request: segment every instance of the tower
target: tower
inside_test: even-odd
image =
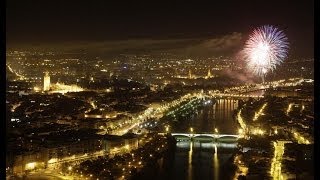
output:
[[[48,72],[46,72],[44,78],[43,91],[49,91],[50,89],[50,77]]]
[[[206,78],[206,79],[214,77],[213,76],[211,73],[210,68],[209,67],[208,72]]]
[[[190,68],[189,71],[189,79],[192,79],[192,73]]]

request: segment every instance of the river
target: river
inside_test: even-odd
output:
[[[156,179],[199,179],[203,180],[208,179],[230,179],[234,173],[234,171],[231,167],[232,162],[230,161],[233,153],[236,151],[236,143],[215,143],[211,142],[207,143],[201,142],[193,142],[186,141],[182,142],[177,142],[173,160],[172,160],[165,166],[169,166],[166,171],[159,173]],[[236,123],[233,118],[233,112],[238,106],[238,100],[228,99],[215,100],[207,100],[207,105],[203,106],[198,111],[191,114],[188,118],[184,118],[182,123],[177,127],[175,127],[171,130],[180,132],[189,133],[190,126],[194,129],[194,133],[213,133],[215,128],[217,128],[220,134],[236,134],[238,128]]]

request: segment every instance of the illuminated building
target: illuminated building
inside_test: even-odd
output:
[[[211,78],[214,76],[211,74],[210,67],[208,70],[207,76],[205,77],[206,79]]]
[[[46,72],[44,78],[43,91],[49,91],[50,89],[50,77],[48,72]]]
[[[189,79],[192,79],[193,78],[191,70],[189,70]]]
[[[53,84],[51,87],[52,90],[49,92],[54,93],[61,93],[63,94],[69,92],[79,92],[84,90],[84,89],[76,85],[66,85],[62,83],[55,83],[57,84]]]
[[[50,79],[49,73],[47,72],[46,71],[44,78],[43,91],[51,91],[48,93],[61,93],[74,92],[78,92],[83,91],[83,88],[80,87],[76,85],[66,85],[62,83],[57,82],[56,84],[51,84]],[[37,89],[35,86],[34,88],[35,92]]]

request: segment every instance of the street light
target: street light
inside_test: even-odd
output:
[[[169,131],[169,126],[166,126],[166,130],[165,128],[167,134]]]
[[[193,132],[193,128],[191,126],[190,131],[192,134]]]
[[[218,129],[216,128],[214,129],[215,133],[218,133]]]
[[[72,169],[71,165],[70,167],[69,165],[68,170],[71,171]]]

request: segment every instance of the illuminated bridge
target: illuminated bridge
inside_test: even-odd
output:
[[[172,136],[178,141],[213,141],[230,142],[234,142],[238,140],[238,139],[242,137],[243,136],[231,134],[215,134],[203,133],[199,134],[181,133],[171,133]]]
[[[224,93],[209,93],[211,96],[216,97],[228,97],[243,98],[250,98],[248,97],[255,98],[263,98],[264,96],[253,95],[245,94],[240,94]]]

